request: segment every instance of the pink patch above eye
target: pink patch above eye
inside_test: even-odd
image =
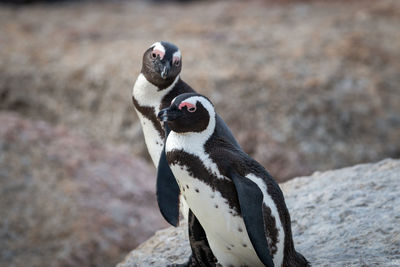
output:
[[[174,58],[173,56],[173,63],[175,64],[180,61],[180,58],[175,56]]]
[[[160,57],[161,60],[163,58],[165,53],[162,51],[155,49],[154,48],[153,53],[154,53]]]
[[[188,111],[190,109],[196,109],[196,106],[190,103],[186,102],[182,102],[178,107],[180,111],[183,107],[187,107]]]

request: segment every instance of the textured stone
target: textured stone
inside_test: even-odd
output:
[[[0,266],[39,266],[111,266],[119,262],[128,251],[145,240],[161,227],[166,226],[157,208],[155,198],[155,171],[144,161],[134,157],[121,147],[113,147],[89,141],[71,133],[64,127],[53,127],[42,121],[28,121],[15,114],[0,112]]]
[[[400,260],[400,160],[388,159],[377,163],[358,165],[352,167],[324,172],[318,172],[308,177],[299,177],[281,185],[285,196],[287,205],[291,214],[293,232],[296,249],[304,255],[315,266],[400,266]],[[184,262],[190,253],[183,228],[170,228],[161,231],[130,253],[118,267],[161,266],[175,262]]]

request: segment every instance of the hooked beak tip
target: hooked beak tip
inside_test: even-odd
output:
[[[164,79],[166,79],[168,74],[168,70],[166,66],[165,65],[161,73],[161,77]]]
[[[164,109],[160,111],[158,115],[159,120],[163,122],[167,122],[168,120],[168,114],[167,109]]]

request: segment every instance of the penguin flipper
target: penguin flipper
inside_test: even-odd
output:
[[[251,242],[260,260],[268,267],[273,267],[274,265],[269,249],[265,234],[264,225],[264,221],[262,209],[263,199],[263,193],[255,183],[249,179],[240,175],[234,169],[230,173],[230,177],[234,184],[237,191],[241,213]]]
[[[166,158],[165,142],[160,158],[157,170],[157,177],[156,192],[158,205],[162,215],[167,222],[175,227],[178,226],[179,220],[179,202],[180,190],[175,178],[170,168]],[[165,135],[168,137],[169,129],[165,124]]]

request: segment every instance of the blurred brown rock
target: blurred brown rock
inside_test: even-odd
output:
[[[165,226],[156,205],[154,189],[155,171],[145,162],[132,156],[126,149],[91,142],[70,133],[68,129],[63,127],[53,127],[42,121],[29,121],[14,113],[0,112],[0,266],[113,266],[130,250],[154,233],[156,229]]]
[[[400,38],[398,26],[400,22],[400,1],[392,0],[372,1],[368,0],[352,1],[287,1],[281,5],[273,1],[205,1],[182,6],[177,4],[155,5],[140,1],[131,1],[54,5],[36,5],[18,8],[4,7],[0,8],[0,109],[13,110],[31,118],[43,119],[54,124],[61,123],[95,140],[129,145],[134,154],[147,157],[140,126],[131,104],[131,89],[140,70],[143,51],[156,40],[166,40],[176,43],[182,50],[184,61],[182,77],[196,89],[210,97],[247,152],[263,164],[280,181],[317,170],[325,170],[353,164],[400,156]]]

